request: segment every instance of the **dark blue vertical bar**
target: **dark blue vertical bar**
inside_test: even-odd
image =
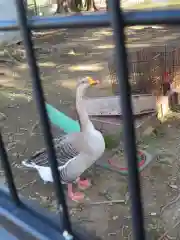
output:
[[[125,44],[125,38],[124,29],[125,25],[124,20],[122,15],[122,11],[120,8],[120,0],[111,0],[109,1],[112,19],[112,25],[114,30],[116,59],[118,81],[119,83],[120,99],[122,111],[123,119],[124,135],[125,149],[125,153],[128,161],[129,177],[129,188],[131,197],[132,205],[132,210],[133,232],[133,239],[138,240],[145,240],[144,226],[143,215],[143,211],[141,201],[141,197],[139,176],[138,172],[136,144],[135,133],[133,121],[133,117],[131,99],[131,88],[128,79],[128,66],[126,49]]]
[[[2,166],[4,170],[5,175],[8,185],[9,190],[12,198],[14,201],[16,205],[20,205],[21,202],[18,196],[17,190],[14,182],[13,177],[12,171],[9,163],[8,158],[4,145],[1,133],[0,135],[0,155]]]
[[[45,101],[42,87],[39,72],[37,65],[31,37],[31,31],[27,23],[26,11],[24,7],[23,0],[16,0],[17,9],[20,27],[23,38],[26,51],[27,58],[32,78],[33,90],[39,114],[40,114],[40,118],[43,131],[46,145],[47,149],[49,163],[52,171],[53,181],[54,179],[54,185],[56,193],[58,209],[60,210],[60,217],[64,216],[63,217],[63,226],[64,230],[67,230],[70,234],[72,231],[68,213],[68,209],[66,203],[62,185],[60,179],[56,157],[55,151],[54,149],[51,131],[49,122],[48,117],[45,106]]]

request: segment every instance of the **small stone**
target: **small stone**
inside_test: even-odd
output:
[[[150,127],[147,127],[143,133],[143,136],[147,136],[151,134],[153,132],[154,128],[152,126],[148,126]]]
[[[178,189],[178,186],[176,185],[171,184],[173,185],[168,185],[173,189]]]
[[[151,212],[150,215],[152,216],[156,216],[158,214],[154,212]]]
[[[118,216],[113,216],[112,219],[114,221],[118,219]]]
[[[109,233],[108,232],[108,236],[114,236],[118,234],[114,232],[113,232]]]
[[[7,118],[5,114],[0,112],[0,121],[2,121],[6,119]]]
[[[64,236],[65,240],[73,240],[73,236],[71,235],[66,231],[63,232],[63,238]]]

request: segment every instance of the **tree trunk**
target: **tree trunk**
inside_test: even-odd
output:
[[[96,8],[95,1],[93,0],[86,0],[86,5],[85,3],[86,7],[86,11],[95,10],[93,11],[98,11],[97,6]]]
[[[82,0],[56,0],[57,7],[57,11],[56,11],[57,13],[66,12],[71,12],[71,11],[75,12],[79,12],[81,10],[78,8],[82,6]]]
[[[69,5],[72,11],[76,12],[80,12],[82,8],[82,4],[83,6],[82,1],[83,0],[69,0],[70,4],[69,2]]]
[[[60,13],[67,12],[65,13],[69,12],[68,6],[69,4],[68,5],[68,0],[56,0],[57,8],[56,13]]]
[[[93,7],[94,11],[98,11],[98,10],[95,4],[95,0],[91,0],[93,1]]]
[[[106,11],[110,10],[109,9],[108,2],[108,0],[106,0]]]

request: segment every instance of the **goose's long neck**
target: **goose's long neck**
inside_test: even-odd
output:
[[[79,118],[81,129],[81,131],[89,131],[93,129],[94,129],[94,127],[91,121],[90,120],[87,112],[85,106],[83,99],[84,95],[85,95],[86,89],[88,87],[84,86],[80,86],[77,88],[76,97],[76,108]]]

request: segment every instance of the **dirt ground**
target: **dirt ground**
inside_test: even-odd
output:
[[[110,87],[107,87],[108,81],[107,61],[112,52],[113,47],[112,34],[111,29],[99,29],[93,30],[77,29],[75,30],[60,30],[43,37],[39,37],[35,42],[44,52],[39,59],[39,64],[41,76],[47,102],[53,105],[63,112],[73,116],[71,107],[74,105],[75,85],[77,79],[83,76],[88,75],[94,76],[101,79],[102,83],[100,87],[89,92],[88,96],[106,96],[112,94]],[[14,177],[20,193],[32,200],[36,200],[45,207],[56,212],[54,192],[52,184],[44,185],[37,174],[33,170],[25,169],[20,165],[22,160],[29,157],[38,150],[44,146],[43,136],[38,122],[39,119],[32,94],[31,86],[31,82],[26,61],[22,62],[24,63],[7,67],[3,66],[3,70],[6,70],[7,76],[0,76],[0,112],[2,113],[0,123],[2,127],[3,136],[11,163],[13,168]],[[180,131],[180,116],[177,112],[170,115],[169,119],[160,126],[155,134],[141,140],[138,146],[152,154],[154,160],[151,163],[141,174],[141,182],[142,186],[146,228],[148,239],[162,239],[178,239],[178,229],[180,218],[180,213],[178,207],[180,200],[179,189],[180,181],[179,177]],[[85,202],[81,204],[75,204],[68,200],[69,210],[73,221],[77,221],[91,230],[96,231],[96,234],[106,240],[113,239],[132,239],[131,228],[130,200],[128,196],[128,187],[127,178],[119,174],[100,168],[94,167],[88,171],[86,175],[90,176],[93,181],[92,187],[86,192],[87,198]],[[147,30],[131,28],[127,30],[128,40],[128,46],[130,51],[141,46],[166,43],[171,40],[171,44],[176,44],[179,36],[176,29]],[[112,204],[98,203],[109,200],[122,200],[122,203]],[[53,128],[54,135],[58,135],[62,132],[56,128]],[[166,34],[166,38],[161,36]],[[104,154],[105,159],[108,154]]]

